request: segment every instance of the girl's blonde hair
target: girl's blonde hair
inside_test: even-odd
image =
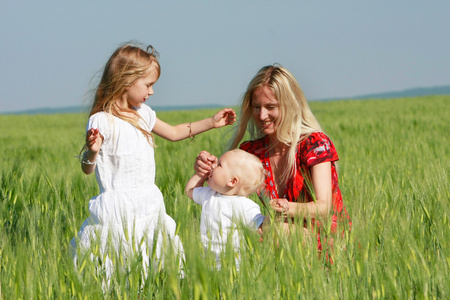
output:
[[[285,182],[296,172],[295,158],[297,145],[303,140],[307,138],[311,133],[321,131],[321,127],[311,111],[301,88],[293,74],[286,69],[279,65],[270,65],[260,69],[250,82],[244,95],[243,94],[239,123],[231,142],[231,149],[236,148],[245,135],[246,129],[249,133],[252,140],[263,137],[263,135],[257,127],[252,112],[252,97],[255,90],[262,87],[267,87],[271,89],[278,101],[279,107],[279,117],[275,120],[276,128],[276,137],[279,142],[289,146],[287,161],[287,165],[281,176],[282,181]]]
[[[159,54],[152,46],[148,46],[145,51],[136,43],[126,43],[115,51],[108,60],[105,66],[99,83],[95,91],[95,95],[90,112],[89,116],[102,111],[106,112],[121,119],[130,123],[145,135],[148,141],[153,141],[151,132],[143,128],[137,120],[119,113],[122,111],[134,114],[139,121],[140,115],[130,106],[123,111],[116,103],[137,80],[148,75],[150,67],[154,67],[159,79],[161,72],[159,61],[158,63]]]

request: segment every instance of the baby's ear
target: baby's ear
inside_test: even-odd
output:
[[[237,177],[233,177],[228,181],[227,185],[228,187],[233,188],[237,185],[238,185],[239,181],[239,178]]]

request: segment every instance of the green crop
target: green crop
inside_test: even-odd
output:
[[[98,194],[95,176],[84,176],[76,157],[84,144],[84,132],[87,116],[82,114],[42,115],[0,115],[0,299],[90,299],[94,298],[147,299],[337,299],[396,298],[445,299],[450,297],[450,228],[449,224],[450,204],[449,166],[450,96],[431,96],[384,100],[312,102],[310,107],[336,146],[339,156],[339,182],[345,204],[354,224],[350,235],[334,238],[333,265],[318,253],[315,242],[296,234],[286,237],[279,232],[276,225],[271,227],[261,243],[256,233],[245,231],[240,254],[239,271],[235,265],[235,253],[229,250],[223,254],[221,271],[213,270],[214,258],[203,250],[199,235],[201,208],[184,195],[184,187],[193,172],[194,159],[202,149],[219,156],[227,149],[227,142],[231,137],[231,128],[216,129],[197,136],[192,143],[188,140],[172,143],[156,136],[156,184],[163,193],[167,212],[177,222],[177,232],[182,241],[186,254],[185,277],[179,278],[176,260],[167,260],[163,268],[152,266],[145,281],[141,278],[139,256],[130,258],[126,262],[119,256],[115,258],[116,271],[107,290],[102,289],[102,274],[96,272],[95,263],[85,258],[76,270],[69,256],[69,242],[77,233],[83,221],[89,214],[87,205],[90,198]],[[215,109],[157,113],[159,118],[171,124],[191,121],[212,116]]]

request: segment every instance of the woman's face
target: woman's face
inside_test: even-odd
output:
[[[279,103],[274,94],[270,88],[266,86],[262,86],[262,87],[255,89],[252,94],[251,106],[252,112],[253,117],[257,125],[261,132],[265,135],[271,136],[276,134],[277,126],[276,120],[280,116]]]

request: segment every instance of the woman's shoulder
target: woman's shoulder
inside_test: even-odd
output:
[[[310,166],[321,162],[328,161],[335,161],[339,159],[337,152],[334,145],[329,137],[325,133],[321,132],[313,132],[303,139],[299,146],[299,150],[298,152],[306,164]]]
[[[306,138],[302,139],[302,144],[314,144],[318,142],[319,141],[326,141],[330,143],[331,143],[331,139],[323,132],[317,131],[319,132],[313,132],[309,134]]]
[[[320,131],[315,131],[317,132],[313,132],[308,135],[308,138],[320,138],[324,137],[328,138],[328,137],[324,132]]]
[[[253,153],[259,149],[264,148],[266,139],[266,137],[264,137],[254,140],[245,141],[242,143],[241,144],[239,148],[245,151]]]

